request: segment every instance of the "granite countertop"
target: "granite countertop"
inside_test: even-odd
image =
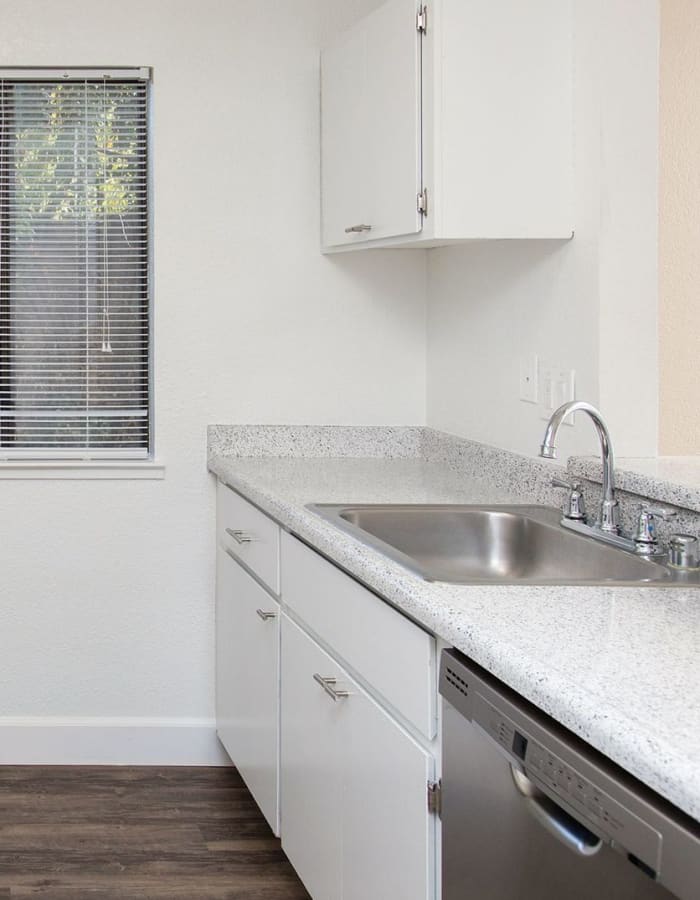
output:
[[[689,815],[700,821],[700,681],[698,674],[700,639],[700,590],[672,588],[474,586],[430,583],[306,509],[308,503],[488,503],[543,502],[540,476],[535,472],[531,482],[509,479],[484,462],[489,457],[478,450],[479,465],[455,466],[454,455],[422,454],[413,447],[399,453],[399,458],[314,458],[238,457],[226,442],[210,440],[208,469],[276,520],[440,638],[453,645]]]
[[[616,485],[619,489],[686,509],[700,512],[700,456],[663,456],[654,458],[619,458],[615,467]],[[568,470],[571,475],[598,482],[602,482],[602,467],[599,457],[572,457],[568,463]]]

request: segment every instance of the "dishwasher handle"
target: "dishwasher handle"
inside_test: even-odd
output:
[[[590,858],[601,850],[603,843],[601,839],[547,796],[520,770],[511,764],[510,768],[514,786],[523,799],[529,812],[549,833],[579,856]]]

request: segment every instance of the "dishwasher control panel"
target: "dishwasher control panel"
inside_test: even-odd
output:
[[[613,836],[624,829],[624,823],[615,818],[612,810],[614,802],[599,789],[566,764],[557,756],[516,729],[513,723],[484,700],[485,707],[489,710],[487,729],[509,755],[513,756],[523,763],[526,770],[533,778],[542,783],[554,794],[567,801],[575,800],[579,808],[597,825]]]
[[[559,755],[532,737],[527,727],[516,723],[477,692],[473,699],[473,722],[491,737],[514,766],[523,770],[534,784],[566,808],[604,840],[631,854],[653,873],[660,864],[661,837],[657,832],[594,784],[585,778]]]

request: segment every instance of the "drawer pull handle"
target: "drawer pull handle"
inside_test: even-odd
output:
[[[240,545],[252,542],[252,537],[248,535],[242,530],[237,530],[226,528],[225,530],[227,534],[231,537]]]
[[[365,224],[358,224],[345,228],[345,234],[361,233],[368,232],[372,230],[372,226]]]
[[[276,619],[276,613],[263,611],[262,609],[256,609],[256,613],[260,619],[265,622],[272,619]]]
[[[336,677],[324,677],[317,673],[316,672],[313,676],[314,681],[320,685],[329,697],[335,702],[350,696],[350,692],[345,690],[337,690],[334,686],[337,682]]]

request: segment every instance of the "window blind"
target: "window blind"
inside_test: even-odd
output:
[[[45,458],[148,457],[151,447],[148,120],[148,70],[89,72],[4,71],[0,69],[0,457]]]

